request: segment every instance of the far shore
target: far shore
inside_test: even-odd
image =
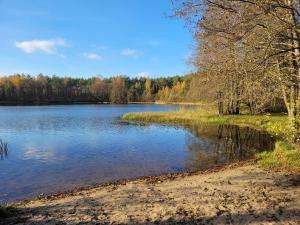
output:
[[[88,104],[106,104],[119,105],[114,103],[108,102],[103,102],[96,100],[81,101],[75,100],[68,100],[70,101],[62,100],[50,100],[48,101],[31,101],[27,102],[19,101],[0,101],[0,106],[36,106],[59,105],[70,105],[83,104],[81,105]],[[122,104],[122,105],[131,104],[150,104],[169,105],[183,105],[198,106],[202,106],[203,104],[199,102],[172,102],[156,101],[154,102],[130,102]]]

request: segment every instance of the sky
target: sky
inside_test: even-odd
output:
[[[181,20],[168,17],[173,13],[170,0],[25,0],[0,0],[0,75],[7,75],[18,73],[22,73],[34,75],[39,74],[79,77],[101,76],[106,77],[118,75],[154,77],[181,75],[191,72],[193,68],[186,62],[192,51],[192,36]]]

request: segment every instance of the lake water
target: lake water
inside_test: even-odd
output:
[[[43,193],[47,194],[69,190],[78,187],[83,187],[128,178],[134,178],[171,172],[205,170],[213,167],[251,158],[257,151],[272,150],[274,146],[274,140],[268,134],[251,129],[225,125],[221,126],[212,126],[178,127],[154,124],[146,125],[125,122],[120,119],[121,115],[128,112],[147,111],[164,111],[177,110],[179,106],[169,105],[69,105],[65,106],[38,106],[0,107],[0,137],[2,141],[8,143],[8,151],[0,151],[0,202],[13,201],[20,199],[33,197]]]

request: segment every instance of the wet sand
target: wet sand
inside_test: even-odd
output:
[[[141,225],[152,224],[278,224],[300,224],[300,175],[290,174],[279,172],[269,172],[261,169],[255,165],[246,165],[234,168],[227,168],[220,171],[201,174],[182,174],[141,179],[84,190],[30,201],[17,203],[18,209],[14,217],[0,221],[0,225],[19,224],[69,224],[137,224]]]

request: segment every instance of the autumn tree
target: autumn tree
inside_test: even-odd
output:
[[[228,113],[237,113],[236,106],[242,103],[247,104],[252,112],[263,110],[266,105],[276,97],[278,90],[280,90],[291,120],[294,121],[299,107],[299,39],[299,1],[287,0],[253,0],[249,1],[241,0],[178,0],[173,2],[175,9],[175,15],[185,19],[192,29],[198,44],[198,52],[195,58],[195,64],[199,69],[199,73],[205,76],[202,80],[212,87],[216,87],[215,94],[218,104],[225,106]],[[263,97],[263,101],[259,100]]]
[[[98,101],[103,102],[108,102],[109,100],[109,86],[105,81],[100,78],[96,77],[98,78],[94,78],[92,82],[89,87],[89,90],[91,93]]]
[[[112,82],[112,87],[110,95],[110,99],[112,103],[120,104],[124,104],[127,103],[127,93],[125,81],[124,77],[120,76],[118,76],[114,78]]]
[[[48,99],[49,95],[49,88],[48,77],[44,76],[43,74],[39,74],[36,78],[35,83],[36,92],[35,94],[39,100],[46,99]]]
[[[152,83],[151,79],[146,79],[145,84],[145,89],[143,95],[143,97],[144,101],[148,102],[152,102],[153,100],[153,90]]]

